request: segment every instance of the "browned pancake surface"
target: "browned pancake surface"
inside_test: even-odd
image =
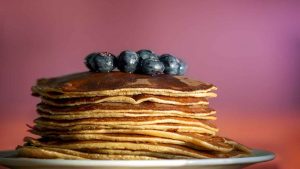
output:
[[[84,72],[67,75],[59,77],[44,79],[39,79],[36,86],[42,90],[49,91],[74,92],[86,92],[106,90],[122,89],[131,88],[142,88],[163,89],[167,89],[179,91],[188,91],[207,90],[215,87],[211,84],[209,84],[194,80],[188,79],[187,77],[179,76],[173,76],[164,74],[155,76],[144,75],[140,74],[135,74],[125,73],[117,71],[106,73]]]
[[[143,99],[152,98],[156,98],[162,100],[179,102],[180,103],[200,103],[198,102],[208,103],[207,99],[206,98],[196,97],[174,97],[159,95],[141,94],[139,95],[137,95],[129,96],[133,99],[137,101]],[[70,104],[81,102],[85,103],[96,102],[99,100],[105,99],[110,97],[112,96],[97,96],[93,97],[89,97],[73,98],[65,98],[55,99],[51,98],[43,97],[43,100],[46,100],[59,105]]]
[[[134,110],[159,110],[164,111],[175,110],[185,112],[190,112],[201,113],[201,112],[205,113],[213,111],[215,111],[205,105],[195,105],[191,106],[177,105],[164,104],[148,102],[146,102],[136,105],[125,103],[104,103],[92,104],[76,106],[66,107],[57,107],[49,105],[42,103],[39,104],[38,107],[40,110],[46,111],[48,110],[52,112],[77,112],[91,110],[98,110],[96,109],[103,110],[129,110],[127,109]]]

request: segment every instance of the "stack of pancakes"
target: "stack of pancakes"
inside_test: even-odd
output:
[[[29,131],[41,137],[36,139],[26,136],[24,145],[18,147],[18,155],[22,157],[41,158],[86,159],[105,159],[109,160],[128,159],[133,160],[156,159],[177,159],[234,157],[247,155],[250,151],[244,146],[232,140],[215,135],[218,130],[212,121],[216,119],[215,110],[209,108],[207,98],[217,96],[213,92],[217,88],[211,84],[192,80],[182,76],[161,75],[153,76],[117,72],[101,73],[86,72],[46,79],[39,79],[32,89],[34,95],[41,97],[41,102],[37,106],[39,117],[34,121],[35,125],[30,127]]]

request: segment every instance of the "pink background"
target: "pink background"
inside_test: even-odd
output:
[[[22,142],[22,138],[27,135],[25,123],[31,123],[35,115],[35,104],[39,101],[30,95],[30,88],[37,78],[54,76],[86,70],[83,63],[83,58],[89,53],[95,51],[109,51],[116,54],[125,49],[137,50],[144,48],[151,49],[158,53],[171,53],[184,59],[189,65],[187,76],[197,79],[213,83],[218,86],[219,97],[213,100],[213,107],[217,109],[219,118],[217,123],[221,130],[221,134],[238,140],[247,145],[271,150],[277,153],[277,158],[272,162],[255,166],[251,168],[293,168],[300,163],[295,159],[300,156],[299,112],[300,78],[300,1],[282,0],[231,1],[161,0],[121,0],[69,0],[0,0],[0,109],[0,149],[11,149]]]

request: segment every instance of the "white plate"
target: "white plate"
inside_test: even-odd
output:
[[[230,158],[208,159],[177,160],[113,160],[115,161],[107,160],[72,160],[50,159],[40,159],[20,158],[10,157],[15,155],[16,151],[0,151],[0,164],[7,167],[15,169],[67,169],[132,169],[144,168],[151,169],[165,169],[169,168],[192,169],[219,169],[223,168],[230,169],[239,169],[255,163],[267,161],[274,159],[275,155],[271,152],[255,149],[257,150],[253,150],[251,156],[247,157],[237,158]]]

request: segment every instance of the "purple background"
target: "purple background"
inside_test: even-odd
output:
[[[294,108],[298,105],[299,93],[300,28],[300,1],[294,1],[162,1],[106,0],[108,1],[62,1],[58,0],[50,1],[41,0],[37,1],[5,1],[1,1],[0,30],[1,81],[0,88],[1,97],[0,104],[6,105],[18,103],[32,103],[32,99],[28,93],[31,86],[37,77],[45,77],[86,70],[83,64],[83,57],[93,51],[110,51],[116,54],[125,49],[137,50],[143,48],[149,48],[158,53],[165,53],[169,52],[185,59],[189,66],[188,76],[217,84],[220,98],[216,100],[219,108],[233,108],[245,111],[270,110],[281,111]]]
[[[285,117],[299,118],[300,73],[300,1],[282,0],[230,1],[162,0],[100,0],[48,0],[0,0],[0,86],[1,130],[0,137],[8,133],[4,130],[17,125],[13,131],[23,130],[21,134],[13,134],[0,142],[0,148],[12,148],[17,143],[21,143],[21,139],[25,133],[25,123],[30,123],[35,116],[35,105],[38,100],[30,96],[30,88],[37,78],[53,76],[87,70],[83,63],[83,58],[89,53],[95,51],[108,51],[117,54],[126,49],[136,50],[144,48],[151,49],[158,53],[171,53],[184,59],[189,65],[187,76],[217,85],[219,97],[213,100],[213,106],[217,109],[221,127],[229,126],[229,122],[225,123],[226,118],[251,117],[255,123],[262,117],[270,120],[275,117],[279,119]],[[242,125],[244,121],[236,120],[232,122]]]

